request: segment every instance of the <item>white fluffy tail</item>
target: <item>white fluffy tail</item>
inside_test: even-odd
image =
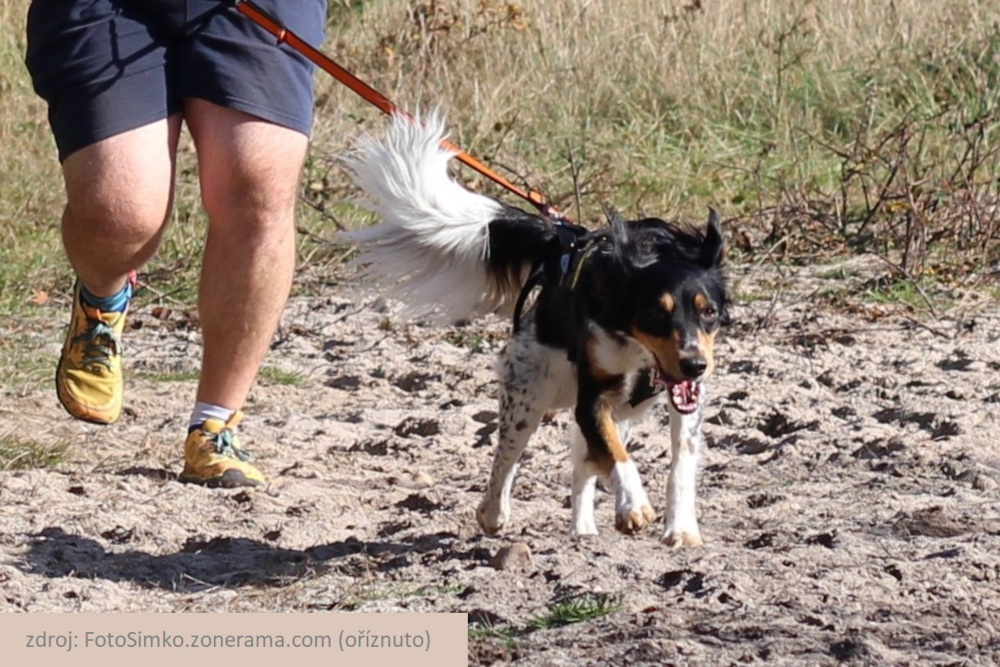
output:
[[[361,266],[363,275],[372,278],[408,304],[410,313],[434,311],[452,320],[460,319],[498,310],[510,297],[487,268],[490,249],[489,223],[503,214],[504,206],[496,200],[468,191],[448,174],[448,164],[454,154],[440,146],[445,134],[444,122],[440,114],[433,114],[424,125],[395,115],[386,140],[367,138],[344,160],[353,180],[368,196],[362,203],[379,216],[380,223],[343,236],[348,240],[359,244],[360,256],[354,263]]]

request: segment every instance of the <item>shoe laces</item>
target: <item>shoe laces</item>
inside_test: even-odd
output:
[[[207,437],[213,444],[217,454],[229,458],[233,458],[245,462],[253,461],[253,456],[248,452],[239,447],[236,441],[236,437],[234,432],[228,428],[224,428],[217,433],[205,432]]]
[[[82,364],[86,366],[100,365],[111,371],[111,358],[120,355],[122,346],[120,339],[112,327],[100,320],[91,319],[91,326],[73,338],[73,343],[84,343],[84,350]]]

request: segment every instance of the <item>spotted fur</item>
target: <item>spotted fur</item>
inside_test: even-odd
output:
[[[723,244],[718,217],[713,210],[705,230],[688,229],[654,218],[626,222],[609,209],[607,229],[586,233],[467,190],[446,173],[451,154],[439,145],[444,136],[443,120],[435,115],[423,126],[396,117],[386,140],[365,139],[345,163],[381,222],[347,237],[359,245],[358,265],[382,286],[396,291],[413,309],[434,312],[453,320],[487,312],[515,312],[513,334],[498,357],[496,368],[500,386],[498,443],[487,487],[477,511],[477,521],[486,534],[496,534],[510,524],[512,490],[519,459],[546,412],[573,408],[576,426],[571,451],[573,465],[571,530],[576,534],[595,534],[594,498],[597,478],[604,478],[615,496],[615,528],[629,535],[643,530],[656,518],[637,467],[628,452],[629,431],[655,404],[668,404],[673,456],[668,479],[663,542],[674,547],[702,544],[696,513],[696,475],[703,450],[702,419],[706,379],[713,370],[713,339],[728,320],[729,301],[722,269]]]

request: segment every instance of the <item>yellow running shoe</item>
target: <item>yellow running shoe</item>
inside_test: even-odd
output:
[[[78,280],[74,290],[72,318],[56,371],[57,396],[64,407],[74,418],[94,423],[107,424],[115,422],[120,416],[123,399],[123,378],[121,362],[122,344],[121,339],[125,324],[127,309],[123,312],[103,312],[81,301],[81,287]],[[128,276],[134,287],[135,279],[134,272]]]
[[[262,473],[249,463],[253,458],[251,454],[241,448],[235,429],[243,417],[243,412],[236,411],[225,424],[220,420],[210,419],[190,432],[185,443],[185,466],[179,478],[181,482],[225,487],[260,486],[265,484],[265,479]]]

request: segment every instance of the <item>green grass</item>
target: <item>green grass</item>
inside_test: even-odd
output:
[[[506,625],[495,627],[476,624],[468,626],[468,637],[469,641],[485,641],[498,642],[510,649],[516,645],[516,640],[521,632],[515,626]]]
[[[469,625],[468,638],[474,640],[499,641],[510,647],[515,644],[517,638],[531,632],[548,630],[574,624],[590,622],[621,611],[624,605],[621,595],[610,595],[602,593],[588,593],[583,595],[570,597],[552,603],[546,611],[528,620],[525,625],[508,624],[495,626],[477,624]]]
[[[180,370],[176,371],[140,371],[137,376],[155,383],[180,382],[193,382],[198,380],[200,376],[199,370]]]
[[[40,339],[37,335],[21,335],[7,331],[0,338],[0,375],[4,378],[3,387],[13,394],[30,391],[40,386],[52,383],[58,358],[58,350],[52,353],[43,351]],[[19,322],[23,330],[32,326],[30,320]]]
[[[265,366],[260,369],[259,378],[266,383],[298,387],[304,385],[307,379],[303,374],[292,371],[288,371],[271,366]]]
[[[4,471],[55,467],[64,461],[68,445],[67,443],[44,443],[14,435],[0,435],[0,470]]]
[[[933,307],[927,292],[935,289],[936,285],[931,281],[927,280],[917,281],[902,279],[875,281],[868,284],[862,292],[862,298],[872,303],[888,305],[902,305],[920,311],[925,311]]]
[[[547,612],[530,620],[528,625],[531,629],[542,630],[595,620],[619,611],[624,607],[620,597],[603,594],[589,594],[579,597],[575,597],[560,601],[552,605]]]

